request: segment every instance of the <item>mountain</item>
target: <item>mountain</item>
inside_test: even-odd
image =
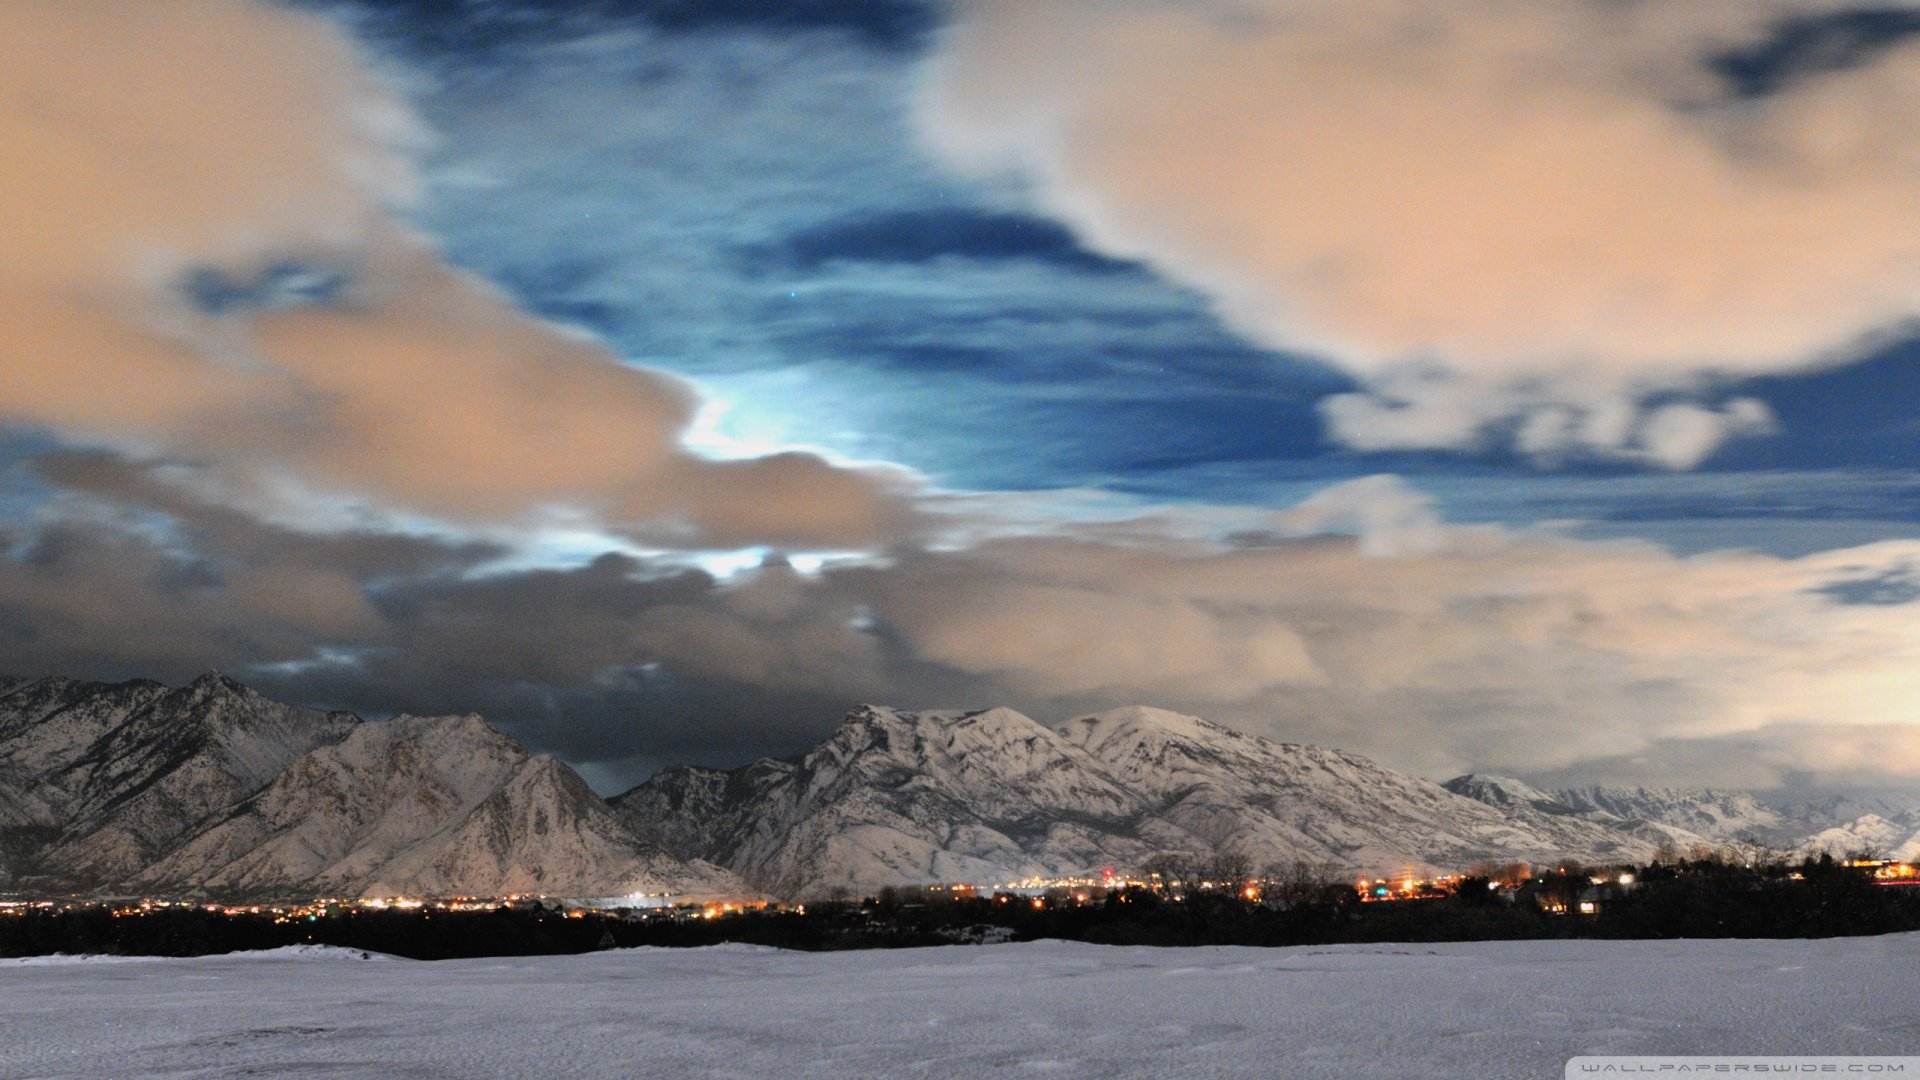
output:
[[[1710,841],[1767,840],[1795,831],[1785,816],[1748,792],[1711,789],[1687,790],[1614,787],[1585,787],[1556,790],[1555,797],[1578,812],[1604,815],[1621,820],[1641,820],[1674,826]]]
[[[1513,778],[1472,773],[1446,782],[1447,789],[1503,809],[1522,807],[1589,820],[1635,834],[1677,853],[1736,845],[1759,844],[1789,856],[1870,852],[1897,859],[1920,859],[1920,809],[1905,808],[1897,796],[1877,797],[1767,798],[1745,791],[1653,789],[1634,787],[1592,787],[1539,790]]]
[[[211,673],[177,690],[147,681],[105,685],[58,678],[12,683],[0,697],[0,790],[10,793],[0,811],[16,873],[23,860],[34,873],[84,889],[125,881],[184,839],[218,819],[225,809],[255,792],[301,755],[346,736],[358,718],[278,704],[217,673]]]
[[[1896,848],[1906,841],[1907,834],[1892,842],[1887,830],[1911,813],[1881,799],[1862,800],[1836,797],[1816,800],[1767,799],[1750,792],[1708,789],[1686,790],[1633,787],[1588,787],[1541,790],[1509,777],[1474,774],[1446,781],[1446,788],[1498,807],[1530,806],[1540,811],[1581,817],[1635,833],[1683,854],[1697,848],[1756,843],[1783,850],[1847,846],[1852,835],[1851,851],[1865,847]],[[1920,831],[1920,819],[1908,834]]]
[[[1134,707],[1072,720],[1063,729],[1068,739],[1095,756],[1129,787],[1147,796],[1154,815],[1207,843],[1248,848],[1263,861],[1301,858],[1362,868],[1393,868],[1403,863],[1457,869],[1488,858],[1546,860],[1575,855],[1592,862],[1640,858],[1651,846],[1616,830],[1529,809],[1497,811],[1426,780],[1382,768],[1363,757],[1318,747],[1269,741],[1196,718],[1151,708]]]
[[[763,761],[732,771],[685,768],[666,770],[612,801],[624,821],[681,857],[712,860],[777,895],[807,897],[844,886],[861,892],[892,884],[961,881],[984,884],[1095,873],[1105,865],[1132,870],[1158,854],[1233,849],[1261,864],[1302,860],[1357,870],[1463,866],[1487,858],[1623,860],[1647,857],[1655,844],[1605,824],[1523,808],[1507,812],[1339,751],[1276,743],[1161,709],[1132,708],[1078,718],[1055,730],[1005,707],[979,712],[910,712],[868,705],[855,711],[828,741],[793,763]]]
[[[800,898],[890,885],[964,881],[983,885],[1139,870],[1158,855],[1244,854],[1257,866],[1303,863],[1338,872],[1465,868],[1486,860],[1642,862],[1660,851],[1758,837],[1782,848],[1920,856],[1920,812],[1882,801],[1768,802],[1748,793],[1601,787],[1543,790],[1514,779],[1475,773],[1438,785],[1336,750],[1270,741],[1177,713],[1134,706],[1047,726],[1010,709],[912,712],[869,705],[853,711],[831,737],[795,761],[764,759],[733,770],[672,766],[613,800],[602,800],[564,763],[529,752],[478,716],[400,717],[381,722],[278,703],[212,672],[185,686],[0,678],[0,891],[269,898],[333,895],[496,895],[523,891],[577,897],[670,893],[689,898],[770,894]]]
[[[1091,758],[1057,733],[1012,710],[913,713],[869,706],[855,711],[832,737],[794,764],[761,762],[730,772],[701,769],[669,769],[612,802],[625,821],[682,857],[716,861],[778,896],[815,896],[840,886],[863,890],[907,882],[1015,880],[1060,870],[1136,864],[1156,849],[1138,838],[1116,833],[1105,824],[1138,813],[1138,801]]]
[[[1871,813],[1817,832],[1799,845],[1800,852],[1810,854],[1830,854],[1837,857],[1860,854],[1910,861],[1920,857],[1920,810],[1910,810],[1888,816]]]
[[[1511,813],[1535,813],[1558,817],[1565,821],[1583,820],[1634,836],[1660,851],[1688,852],[1745,836],[1753,831],[1722,805],[1752,798],[1744,793],[1705,791],[1696,793],[1596,788],[1545,792],[1515,778],[1486,774],[1469,774],[1444,782],[1443,788]],[[1759,816],[1764,810],[1754,805],[1753,814]]]
[[[341,742],[308,752],[221,821],[136,876],[141,888],[165,892],[194,887],[233,894],[418,895],[541,893],[580,897],[637,893],[738,894],[738,883],[715,867],[682,863],[634,836],[574,772],[548,756],[534,757],[479,717],[402,717],[387,722],[358,724]]]
[[[478,717],[398,718],[380,723],[273,703],[235,681],[212,673],[179,690],[148,682],[101,684],[59,679],[0,682],[0,878],[0,888],[240,897],[541,892],[575,897],[669,892],[685,895],[741,895],[740,882],[714,866],[686,863],[634,835],[571,769],[549,757],[535,757]]]
[[[1532,810],[1540,813],[1563,816],[1575,815],[1581,812],[1554,795],[1536,788],[1516,778],[1489,774],[1468,774],[1444,782],[1442,786],[1452,792],[1472,798],[1498,808],[1510,810]]]

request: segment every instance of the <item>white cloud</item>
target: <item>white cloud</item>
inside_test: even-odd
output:
[[[1729,437],[1766,430],[1766,418],[1751,401],[1711,405],[1714,380],[1839,363],[1920,308],[1920,279],[1910,257],[1920,234],[1920,45],[1899,42],[1761,97],[1741,97],[1706,64],[1710,54],[1764,43],[1782,20],[1843,10],[1832,0],[1717,0],[1623,4],[1602,0],[1481,0],[1441,5],[1414,0],[966,0],[926,78],[920,113],[926,142],[952,164],[979,173],[1011,175],[1098,250],[1142,259],[1211,294],[1229,321],[1272,346],[1317,351],[1368,381],[1370,390],[1329,403],[1332,431],[1355,447],[1458,447],[1503,439],[1544,458],[1593,453],[1688,468]]]

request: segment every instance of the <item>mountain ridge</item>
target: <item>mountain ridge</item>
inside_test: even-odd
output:
[[[565,762],[529,751],[476,714],[377,720],[278,703],[212,671],[179,688],[154,682],[0,678],[0,890],[236,897],[537,892],[578,897],[652,894],[797,897],[942,881],[987,884],[1137,870],[1159,855],[1244,854],[1258,865],[1307,864],[1338,872],[1465,868],[1483,861],[1643,862],[1660,854],[1749,841],[1802,852],[1875,850],[1920,856],[1920,813],[1885,801],[1770,804],[1749,792],[1622,787],[1546,789],[1486,772],[1435,783],[1339,750],[1270,740],[1174,711],[1135,705],[1046,725],[1011,708],[916,711],[861,705],[813,749],[790,759],[762,758],[733,769],[672,765],[625,792],[603,800]]]
[[[760,762],[735,770],[670,769],[609,800],[625,821],[678,855],[721,864],[775,895],[802,897],[843,885],[858,892],[908,882],[963,881],[983,883],[1093,875],[1106,866],[1135,869],[1157,855],[1239,847],[1260,862],[1310,862],[1350,869],[1414,865],[1454,868],[1482,859],[1550,859],[1570,854],[1619,861],[1651,856],[1657,841],[1584,818],[1564,820],[1525,808],[1504,811],[1344,752],[1263,739],[1192,716],[1140,706],[1081,716],[1053,728],[1009,709],[908,711],[870,705],[854,710],[835,733],[793,762]]]
[[[746,892],[735,877],[714,866],[682,862],[633,834],[567,765],[529,752],[479,716],[399,717],[382,721],[273,703],[236,680],[211,672],[178,689],[143,680],[109,684],[66,679],[8,680],[0,693],[0,840],[0,889],[245,898],[344,895],[543,893],[582,896],[664,893],[735,896]]]

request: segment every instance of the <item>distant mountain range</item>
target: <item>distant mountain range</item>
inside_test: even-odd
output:
[[[180,689],[143,681],[109,685],[54,678],[0,683],[0,890],[229,897],[549,893],[576,897],[671,892],[687,896],[738,895],[749,890],[723,868],[678,859],[633,834],[569,767],[549,757],[535,757],[478,717],[400,717],[384,723],[276,704],[231,679],[211,673]]]
[[[1335,750],[1269,741],[1188,716],[1136,706],[1047,726],[1012,710],[913,712],[870,706],[855,710],[829,739],[797,760],[763,760],[732,770],[672,766],[612,800],[602,800],[563,762],[531,754],[477,716],[367,720],[273,703],[233,680],[212,673],[181,689],[143,681],[108,685],[63,679],[0,680],[0,892],[256,897],[542,893],[578,897],[668,893],[687,898],[764,894],[791,899],[933,881],[1000,882],[1134,871],[1157,855],[1236,852],[1259,866],[1309,863],[1343,872],[1464,868],[1481,861],[1645,861],[1660,852],[1735,841],[1920,855],[1920,810],[1880,804],[1774,804],[1746,792],[1589,788],[1543,791],[1511,778],[1473,774],[1438,785]]]
[[[1106,865],[1130,871],[1159,853],[1235,849],[1260,862],[1304,860],[1346,867],[1454,866],[1485,858],[1552,859],[1571,852],[1589,858],[1632,859],[1650,855],[1656,846],[1624,830],[1573,816],[1495,807],[1337,751],[1274,743],[1171,712],[1137,707],[1078,719],[1055,730],[1004,707],[983,712],[907,712],[870,706],[855,711],[830,739],[797,762],[761,761],[734,771],[673,767],[612,801],[622,819],[675,854],[717,862],[778,895],[810,895],[840,885],[863,891],[902,881],[998,882],[1089,874]]]

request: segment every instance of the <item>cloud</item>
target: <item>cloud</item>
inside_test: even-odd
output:
[[[411,160],[425,136],[337,30],[312,16],[238,0],[194,6],[18,3],[0,11],[0,136],[12,149],[0,166],[0,208],[16,226],[0,237],[0,418],[72,441],[214,464],[235,489],[292,488],[465,523],[525,522],[561,511],[681,544],[859,544],[901,535],[911,516],[896,496],[912,485],[902,471],[846,469],[802,453],[713,463],[681,446],[697,403],[690,387],[672,376],[627,366],[597,342],[526,315],[487,284],[452,267],[399,216],[420,194]]]
[[[414,126],[332,29],[281,9],[216,2],[193,6],[16,4],[0,12],[0,130],[20,152],[0,158],[0,203],[19,227],[0,236],[0,416],[103,451],[43,456],[37,468],[54,493],[8,530],[0,563],[0,650],[18,671],[179,678],[218,665],[291,699],[384,711],[484,709],[580,763],[796,751],[857,700],[967,707],[1007,701],[1046,717],[1137,701],[1183,708],[1263,733],[1356,749],[1431,774],[1472,766],[1573,775],[1635,763],[1643,780],[1763,782],[1787,769],[1920,775],[1911,725],[1920,661],[1909,582],[1920,552],[1908,541],[1789,559],[1741,554],[1680,557],[1655,546],[1447,524],[1427,495],[1389,476],[1330,489],[1274,514],[1194,508],[1099,524],[995,517],[1018,497],[953,498],[955,521],[934,545],[896,496],[908,482],[798,454],[708,461],[682,446],[694,402],[687,386],[529,316],[446,262],[399,217],[416,198]],[[1757,406],[1695,393],[1702,366],[1606,361],[1425,359],[1429,375],[1364,356],[1348,362],[1372,380],[1354,429],[1401,446],[1504,436],[1541,455],[1597,450],[1680,464],[1700,460],[1724,434],[1766,424]],[[1050,234],[1012,259],[929,254],[945,285],[916,286],[883,261],[922,256],[890,233],[833,232],[833,222],[890,222],[882,162],[856,197],[806,220],[678,202],[675,213],[759,228],[762,246],[828,229],[816,281],[886,298],[926,288],[958,324],[981,321],[975,301],[1073,261]],[[1166,308],[1141,275],[1103,273],[1061,332],[1121,355],[1125,339],[1188,342],[1189,313],[1128,321]],[[804,571],[780,560],[724,578],[688,568],[684,549],[720,544],[858,546],[870,554]],[[588,523],[598,546],[563,565],[532,566],[522,527],[548,514]],[[663,244],[658,264],[627,263],[586,290],[617,294],[629,280],[666,292],[688,280]],[[1051,313],[985,321],[979,340],[1017,356]],[[584,224],[585,210],[641,216],[644,199],[565,203],[583,213],[553,243],[633,222]],[[533,87],[549,118],[599,121],[556,79]],[[678,301],[751,338],[727,297],[683,289]],[[1169,24],[1211,49],[1213,11],[1191,4]],[[973,442],[1001,417],[944,415],[940,437]],[[1269,10],[1243,4],[1248,55],[1264,47]],[[794,315],[789,332],[844,323],[842,311]],[[1069,376],[1044,392],[1078,410],[1086,387]],[[805,191],[832,189],[841,159],[823,157]],[[1146,41],[1139,73],[1181,83]],[[739,171],[773,151],[736,132]],[[317,496],[372,508],[318,518]],[[603,58],[625,46],[599,39],[562,44]],[[705,78],[668,83],[691,101],[712,88]],[[1113,27],[1153,9],[1115,1]],[[1261,237],[1221,219],[1209,236]],[[813,61],[798,44],[782,54],[793,71]],[[1163,253],[1099,240],[1117,255]],[[1189,244],[1183,217],[1163,235]],[[1097,27],[1086,60],[1107,55]]]
[[[0,647],[19,671],[178,678],[215,665],[288,698],[379,712],[484,709],[536,744],[584,763],[693,757],[719,763],[802,749],[860,700],[926,707],[1016,706],[1045,718],[1138,702],[1178,708],[1272,737],[1339,747],[1433,776],[1474,769],[1677,784],[1770,784],[1806,772],[1831,783],[1920,778],[1920,619],[1915,618],[1920,541],[1893,541],[1793,558],[1731,552],[1682,557],[1641,541],[1580,541],[1540,531],[1446,524],[1418,491],[1389,476],[1334,487],[1242,527],[1205,511],[1027,532],[968,516],[981,533],[963,547],[898,551],[803,572],[779,560],[723,579],[662,560],[612,553],[566,567],[509,568],[491,544],[379,532],[314,533],[267,524],[201,498],[162,468],[94,455],[55,457],[42,470],[65,491],[36,526],[16,531],[0,564]],[[607,765],[609,783],[638,776]]]
[[[1620,456],[1681,469],[1699,463],[1725,438],[1767,430],[1764,407],[1724,393],[1728,380],[1844,362],[1917,313],[1920,287],[1909,253],[1920,240],[1920,42],[1894,34],[1814,65],[1789,46],[1851,11],[1829,0],[1657,2],[1473,0],[1440,6],[1409,0],[965,0],[925,78],[919,117],[926,144],[962,170],[1017,178],[1034,200],[1106,255],[1142,259],[1211,295],[1230,322],[1272,346],[1321,353],[1370,385],[1327,403],[1331,433],[1361,449],[1509,444],[1538,457]]]
[[[1314,494],[1292,508],[1272,514],[1267,523],[1279,536],[1298,538],[1335,533],[1350,533],[1358,536],[1360,553],[1371,556],[1417,555],[1434,552],[1444,547],[1449,538],[1433,499],[1417,491],[1397,476],[1377,475],[1343,483]]]
[[[456,262],[499,282],[532,311],[592,328],[628,357],[695,378],[709,399],[698,420],[703,446],[813,446],[847,458],[901,462],[951,485],[994,488],[1132,482],[1202,459],[1322,455],[1313,401],[1351,383],[1310,362],[1287,362],[1223,329],[1202,298],[1144,271],[1090,254],[1049,218],[1011,212],[997,193],[961,182],[914,150],[907,113],[915,56],[870,48],[843,34],[755,30],[660,35],[621,18],[599,19],[503,48],[448,47],[441,33],[389,34],[376,19],[368,30],[374,46],[418,76],[412,97],[438,139],[424,175],[432,192],[420,215]],[[1191,476],[1174,481],[1193,498]]]
[[[845,587],[912,656],[964,672],[1042,715],[1136,701],[1173,705],[1277,737],[1347,747],[1434,775],[1467,767],[1576,772],[1594,762],[1632,755],[1645,782],[1702,783],[1715,769],[1681,770],[1654,751],[1669,740],[1771,745],[1771,753],[1728,755],[1719,775],[1793,767],[1839,776],[1870,768],[1911,777],[1920,772],[1920,736],[1911,705],[1920,689],[1920,639],[1910,596],[1878,588],[1875,604],[1853,603],[1839,582],[1879,582],[1913,564],[1920,547],[1908,540],[1788,559],[1739,552],[1680,557],[1645,542],[1584,542],[1538,532],[1445,525],[1422,515],[1397,486],[1377,479],[1330,491],[1278,516],[1266,543],[1122,545],[1069,537],[990,541],[963,552],[924,555],[881,570],[846,569]],[[1303,535],[1316,520],[1359,535]]]

